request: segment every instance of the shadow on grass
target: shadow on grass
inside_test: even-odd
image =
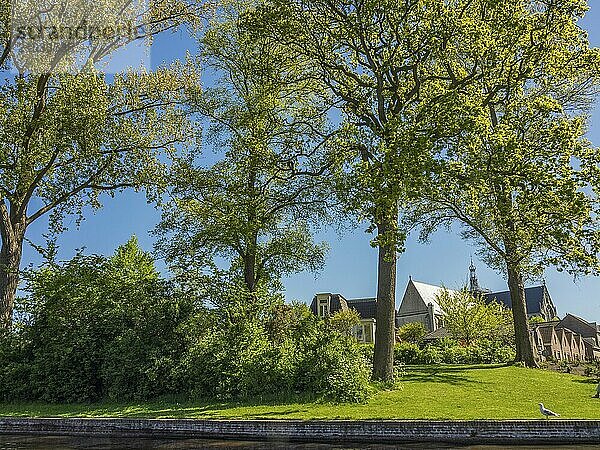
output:
[[[304,412],[303,410],[297,409],[287,409],[289,410],[275,411],[271,411],[259,413],[253,412],[253,413],[249,415],[254,418],[264,417],[266,418],[271,417],[275,417],[279,418],[285,416]]]
[[[596,385],[600,382],[598,380],[593,378],[583,379],[575,379],[575,378],[571,380],[573,382],[583,384],[591,384]]]
[[[143,403],[126,404],[113,402],[103,402],[84,404],[59,404],[32,402],[20,402],[12,404],[0,404],[0,416],[15,417],[55,417],[72,418],[77,417],[100,418],[104,417],[125,418],[208,418],[224,416],[230,411],[236,416],[243,417],[247,415],[258,416],[283,416],[301,412],[298,405],[323,404],[329,404],[323,399],[310,395],[287,394],[275,394],[229,402],[209,399],[195,399],[171,398]],[[253,407],[279,407],[280,411],[254,412],[247,414],[243,409]],[[236,409],[241,411],[231,411]]]
[[[239,402],[226,403],[189,403],[178,405],[168,405],[156,406],[148,405],[138,410],[133,409],[123,410],[117,407],[110,409],[98,409],[89,411],[90,415],[98,417],[102,416],[140,418],[201,418],[222,417],[224,412],[238,408],[243,408],[255,406],[283,406],[287,404],[283,402],[262,403],[258,402],[238,403]],[[278,412],[264,413],[258,413],[252,412],[251,416],[272,415],[283,415],[296,413],[302,411],[295,409],[289,409]],[[241,417],[247,415],[242,411],[238,414],[233,414]]]
[[[478,370],[495,369],[505,367],[509,367],[511,364],[477,364],[473,365],[437,364],[433,364],[429,365],[407,365],[406,368],[407,371],[418,371],[425,372],[429,371],[438,372],[465,372],[473,370]]]
[[[402,381],[407,382],[427,382],[442,383],[454,385],[464,385],[472,383],[477,383],[481,384],[481,381],[471,379],[463,376],[453,374],[430,372],[432,373],[411,373],[407,374],[402,377]]]
[[[476,380],[469,377],[469,371],[488,369],[495,369],[508,366],[505,364],[493,364],[486,365],[482,364],[480,365],[429,365],[407,366],[406,370],[406,374],[402,377],[402,381],[415,382],[427,382],[444,383],[454,385],[465,385],[473,383],[480,384],[487,384],[480,380]]]

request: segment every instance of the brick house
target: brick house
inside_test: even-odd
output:
[[[573,314],[567,313],[563,319],[557,324],[557,328],[567,328],[571,330],[585,338],[592,338],[597,347],[600,343],[600,333],[598,325],[594,322],[589,322]]]
[[[585,348],[585,352],[579,351],[580,355],[586,355],[581,359],[592,360],[600,359],[600,328],[596,322],[589,322],[584,319],[573,314],[567,313],[564,318],[557,323],[556,329],[567,328],[583,338],[583,347]]]
[[[592,338],[585,338],[584,336],[583,340],[585,348],[586,361],[587,360],[599,360],[600,358],[600,351],[596,345]]]
[[[541,338],[541,344],[538,348],[542,350],[541,355],[546,358],[560,359],[561,351],[561,346],[555,328],[554,323],[546,323],[544,324],[539,324],[535,329],[539,334]]]

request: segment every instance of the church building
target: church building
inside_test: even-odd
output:
[[[437,297],[443,289],[442,287],[415,281],[410,278],[396,317],[397,327],[413,322],[421,322],[430,333],[443,327],[443,313],[437,301]],[[539,316],[545,321],[550,321],[557,317],[557,312],[546,286],[542,285],[526,288],[525,292],[528,317]],[[476,268],[471,260],[470,271],[469,291],[475,295],[481,295],[488,302],[497,301],[502,303],[510,309],[512,304],[509,291],[492,292],[480,287],[476,272]]]
[[[437,329],[443,327],[443,312],[437,300],[438,297],[444,289],[441,287],[420,282],[414,280],[410,277],[399,308],[396,317],[396,326],[400,327],[408,323],[418,322],[422,323],[429,332],[435,331]]]
[[[528,316],[541,318],[543,322],[537,323],[531,328],[532,340],[537,353],[541,359],[569,360],[600,360],[600,325],[594,322],[589,322],[572,314],[567,314],[561,321],[557,317],[557,311],[545,283],[540,285],[526,288],[525,293]],[[426,341],[436,340],[448,335],[448,331],[444,328],[444,314],[438,302],[439,296],[444,291],[443,287],[414,280],[410,276],[395,318],[397,328],[409,323],[421,322],[429,333],[425,338]],[[315,315],[325,318],[340,311],[356,310],[360,317],[360,324],[355,326],[352,333],[359,342],[368,343],[375,343],[377,303],[376,298],[347,299],[340,294],[328,293],[319,293],[314,296],[310,308]],[[471,260],[469,284],[467,287],[473,295],[481,296],[487,302],[502,302],[507,308],[511,308],[512,304],[509,291],[492,292],[479,286],[475,265]],[[449,289],[450,293],[457,292]]]

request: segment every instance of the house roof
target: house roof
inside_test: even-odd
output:
[[[346,299],[340,294],[332,294],[330,298],[330,309],[331,313],[346,309],[347,303]]]
[[[589,328],[595,332],[597,332],[599,328],[597,324],[594,322],[589,322],[582,318],[573,314],[569,313],[568,312],[562,320],[564,321],[567,317],[570,317],[581,323],[583,325]]]
[[[550,324],[546,325],[541,325],[536,328],[539,332],[541,337],[544,344],[545,345],[550,345],[552,341],[552,336],[554,332],[554,327]]]
[[[318,313],[317,297],[321,295],[327,296],[329,300],[329,310],[331,314],[333,314],[339,311],[345,311],[349,309],[355,309],[362,319],[376,319],[377,307],[377,303],[376,298],[370,298],[348,299],[344,298],[342,294],[326,293],[319,293],[314,296],[310,307],[313,313],[317,315]]]
[[[341,294],[323,293],[319,293],[314,296],[310,306],[311,311],[316,315],[318,315],[318,307],[317,300],[320,295],[324,295],[328,297],[329,303],[330,312],[333,313],[343,310],[347,310],[347,302],[345,298]]]
[[[356,310],[363,319],[372,318],[376,318],[377,307],[376,298],[362,298],[360,299],[352,299],[346,300],[348,308],[352,308]]]
[[[444,288],[442,287],[428,284],[412,280],[409,280],[414,286],[422,299],[426,305],[432,304],[434,309],[434,313],[442,313],[442,310],[437,300],[438,295],[439,295],[443,292]],[[448,289],[449,292],[455,292],[455,291]]]
[[[533,287],[525,288],[525,293],[527,309],[528,314],[538,314],[542,312],[541,309],[543,298],[546,291],[546,287],[542,285]],[[502,303],[509,308],[513,307],[510,295],[510,291],[502,291],[500,292],[496,292],[485,294],[486,301],[490,302],[494,300],[494,299]]]
[[[450,337],[451,335],[445,327],[441,327],[424,336],[423,340],[435,340]]]

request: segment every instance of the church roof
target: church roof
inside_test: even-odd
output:
[[[598,332],[600,327],[595,323],[597,322],[589,322],[586,320],[580,317],[570,313],[567,313],[561,322],[565,321],[568,317],[570,317],[577,321],[584,326],[588,327],[591,331]],[[559,326],[561,325],[560,323]]]
[[[426,305],[433,304],[434,312],[439,313],[443,312],[437,300],[438,296],[443,292],[444,288],[442,287],[411,280],[411,282],[416,289],[422,299]],[[455,292],[455,291],[448,289],[449,292]]]
[[[540,286],[525,288],[525,293],[527,309],[528,314],[540,314],[542,311],[541,307],[545,291],[546,293],[546,286]],[[509,308],[513,307],[510,295],[510,291],[502,291],[500,292],[496,292],[485,294],[486,301],[490,302],[496,300],[502,303]]]

